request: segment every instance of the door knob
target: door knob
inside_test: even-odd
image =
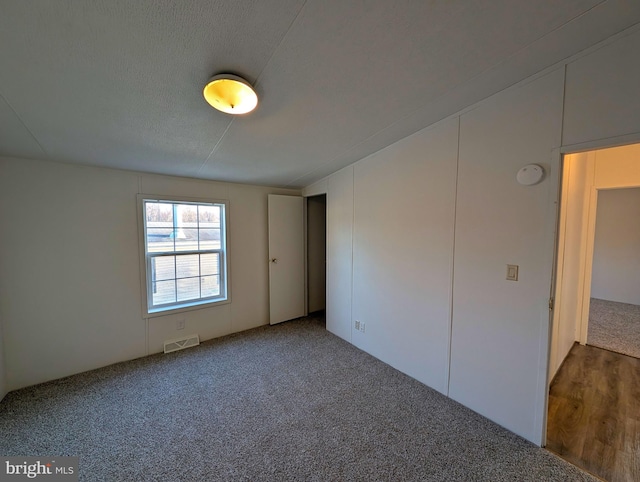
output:
[[[273,258],[269,261],[271,261],[271,263],[277,264],[278,260],[277,258]]]

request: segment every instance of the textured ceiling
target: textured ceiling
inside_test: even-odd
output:
[[[113,0],[109,1],[73,0],[0,0],[0,156],[33,158],[228,181],[295,187],[303,186],[640,22],[640,3],[636,0],[434,0],[428,1],[394,0],[347,1],[341,0],[182,0]],[[200,94],[209,76],[221,72],[236,72],[255,84],[261,100],[256,112],[235,118],[211,109]]]

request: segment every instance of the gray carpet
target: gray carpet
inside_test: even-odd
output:
[[[397,371],[327,332],[322,319],[309,318],[220,338],[180,352],[143,358],[13,392],[0,405],[0,453],[4,455],[80,456],[80,480],[91,481],[269,481],[416,480],[443,481],[596,481],[589,475]]]
[[[587,344],[637,358],[640,358],[640,306],[636,305],[591,298],[590,305]]]

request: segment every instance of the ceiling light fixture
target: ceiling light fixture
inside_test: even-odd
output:
[[[223,112],[230,114],[243,114],[253,111],[257,105],[258,101],[257,94],[249,82],[238,76],[230,74],[218,74],[211,78],[203,90],[203,95],[206,101],[213,107]]]

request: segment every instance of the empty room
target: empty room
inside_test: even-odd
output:
[[[585,274],[571,271],[590,248],[575,232],[600,232],[586,224],[571,229],[570,213],[596,213],[588,194],[600,192],[600,209],[619,212],[604,190],[640,188],[640,64],[640,2],[628,0],[395,1],[246,0],[248,1],[0,1],[0,480],[26,480],[56,476],[61,480],[107,481],[304,480],[639,480],[640,411],[628,408],[623,431],[608,423],[607,436],[621,443],[613,453],[599,436],[585,464],[547,443],[555,428],[554,384],[577,350],[589,346],[595,323],[584,323]],[[591,295],[627,303],[604,292],[612,285],[606,277]],[[593,179],[579,188],[580,204],[571,203],[572,181]],[[620,162],[603,152],[632,152]],[[619,386],[608,378],[607,389],[618,394]]]

